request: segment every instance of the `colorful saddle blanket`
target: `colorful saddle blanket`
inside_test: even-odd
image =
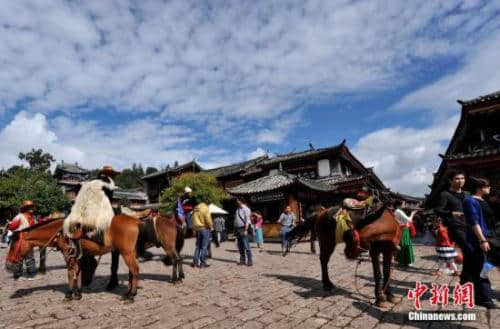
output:
[[[328,218],[335,221],[335,240],[336,244],[344,242],[343,237],[345,232],[351,228],[348,223],[351,219],[347,211],[343,208],[339,206],[334,206],[328,210],[327,217]]]

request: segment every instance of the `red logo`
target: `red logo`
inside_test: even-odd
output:
[[[462,285],[458,284],[455,285],[453,291],[453,305],[465,305],[469,308],[474,308],[474,284],[469,282]],[[449,288],[447,284],[439,285],[432,282],[431,295],[429,300],[431,305],[448,305],[449,295]],[[420,310],[422,307],[420,299],[429,289],[427,285],[420,282],[421,281],[416,281],[415,289],[408,290],[407,296],[409,300],[414,300],[414,305],[415,309]]]
[[[413,298],[414,302],[414,305],[417,310],[421,309],[420,297],[428,290],[428,288],[424,283],[423,285],[420,281],[416,281],[416,285],[415,289],[411,290],[409,290],[407,295],[408,299],[412,300]]]

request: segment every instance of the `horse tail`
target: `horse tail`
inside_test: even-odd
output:
[[[315,221],[315,217],[310,217],[312,218],[308,218],[303,222],[302,222],[291,230],[291,231],[287,233],[287,238],[290,242],[296,239],[299,240],[312,229],[314,228]]]

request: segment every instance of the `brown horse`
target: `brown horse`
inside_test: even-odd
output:
[[[102,255],[117,249],[117,256],[121,254],[129,269],[129,288],[123,299],[132,302],[137,291],[139,268],[136,258],[136,246],[140,232],[141,222],[132,217],[124,215],[113,216],[110,228],[104,234],[104,245],[85,238],[80,239],[83,256],[80,262],[81,272],[88,272],[92,278],[96,264],[93,256]],[[62,218],[52,221],[39,224],[19,232],[15,235],[8,254],[8,261],[15,261],[15,254],[19,255],[17,261],[22,260],[30,250],[36,246],[41,247],[49,246],[56,247],[64,252],[72,248],[70,241],[61,234],[63,222]],[[167,255],[173,259],[174,265],[172,281],[180,281],[184,276],[182,269],[182,260],[176,250],[177,226],[173,216],[159,216],[156,220],[156,229],[161,244]],[[75,275],[68,273],[69,286],[73,287]],[[71,299],[73,291],[69,290],[66,299]],[[79,291],[75,293],[78,300]],[[89,257],[94,262],[88,262]],[[87,279],[88,284],[91,281]]]
[[[349,228],[343,235],[343,239],[346,244],[345,251],[347,258],[354,259],[359,255],[362,249],[369,249],[373,267],[375,280],[375,293],[377,300],[377,306],[387,307],[386,301],[399,302],[398,298],[392,295],[389,285],[391,264],[396,246],[401,236],[401,231],[399,225],[390,209],[382,207],[378,210],[363,218],[361,211],[347,210],[353,222],[348,222]],[[336,211],[332,209],[318,208],[310,220],[296,227],[289,233],[288,238],[292,240],[300,237],[314,226],[319,242],[323,289],[328,290],[334,289],[334,284],[329,280],[328,264],[336,245],[335,237],[336,225],[335,219],[331,217]],[[379,255],[383,255],[384,280],[381,282]],[[383,296],[385,292],[387,299]]]

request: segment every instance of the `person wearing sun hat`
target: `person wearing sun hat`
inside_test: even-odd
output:
[[[104,165],[100,170],[98,174],[98,178],[106,183],[111,184],[113,185],[113,188],[106,188],[105,191],[111,202],[112,194],[112,190],[114,189],[114,177],[120,173],[119,171],[114,170],[112,166],[108,165]]]
[[[87,182],[83,182],[79,192],[76,197],[70,213],[63,223],[63,228],[64,234],[68,234],[75,225],[79,225],[86,228],[88,238],[94,234],[101,234],[108,229],[111,224],[112,219],[115,215],[115,210],[112,206],[113,191],[116,187],[114,182],[114,178],[119,172],[114,170],[111,166],[107,165],[102,167],[99,171],[97,178]]]
[[[35,224],[35,220],[34,213],[36,208],[35,203],[31,200],[24,200],[20,206],[20,213],[8,224],[8,229],[12,231],[20,231],[29,227]],[[14,279],[18,279],[22,276],[23,272],[23,262],[26,267],[27,275],[26,279],[31,280],[35,279],[36,271],[36,265],[34,257],[34,253],[32,249],[21,262],[17,262],[17,254],[14,256],[16,259],[6,260],[15,265],[13,269],[14,275]],[[24,239],[21,232],[19,239]]]
[[[114,180],[115,176],[119,174],[120,172],[113,169],[113,167],[109,165],[104,165],[100,170],[98,175],[98,179],[108,184],[111,184],[108,186],[104,186],[103,189],[111,204],[112,204],[113,192],[115,185]],[[121,213],[119,209],[119,205],[117,208],[113,207],[113,210],[115,214],[119,214]]]

